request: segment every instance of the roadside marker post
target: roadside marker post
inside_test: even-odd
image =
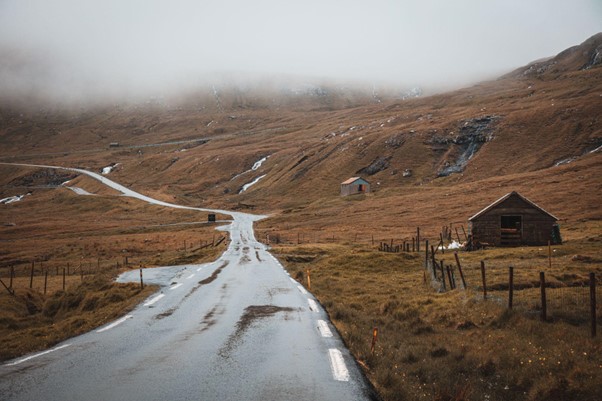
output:
[[[143,278],[143,274],[142,267],[140,267],[140,288],[143,289],[144,287]]]
[[[377,341],[378,333],[378,328],[376,327],[373,328],[373,333],[371,347],[371,354],[374,355],[376,342]]]

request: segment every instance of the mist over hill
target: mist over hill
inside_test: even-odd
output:
[[[0,112],[1,160],[8,161],[50,162],[99,170],[111,164],[120,166],[111,173],[118,181],[171,194],[184,203],[199,205],[250,205],[262,209],[337,197],[339,183],[353,175],[362,175],[372,183],[375,190],[389,192],[431,185],[460,185],[519,173],[543,171],[565,165],[571,167],[600,156],[602,102],[601,33],[545,61],[534,62],[494,80],[463,89],[431,96],[421,96],[418,90],[394,90],[336,85],[313,85],[303,81],[250,85],[211,84],[177,98],[152,98],[142,102],[65,110],[49,108],[20,108],[18,103],[5,103]],[[261,176],[260,180],[244,191],[240,189]],[[256,162],[268,158],[255,170],[250,169]],[[171,145],[147,146],[175,142]]]

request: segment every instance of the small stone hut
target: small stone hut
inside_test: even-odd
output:
[[[351,195],[355,194],[368,193],[370,192],[370,183],[360,177],[353,177],[341,183],[340,195],[343,196]]]
[[[510,192],[469,218],[469,230],[471,234],[473,244],[486,244],[497,246],[546,245],[549,240],[553,243],[561,243],[560,235],[556,217],[549,213],[539,206],[516,192]]]

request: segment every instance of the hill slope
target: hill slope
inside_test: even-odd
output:
[[[1,161],[41,162],[84,167],[99,170],[110,164],[118,164],[111,174],[114,179],[186,204],[227,207],[249,207],[268,212],[328,203],[340,210],[339,183],[351,176],[362,175],[372,183],[375,194],[363,203],[368,210],[386,209],[400,203],[404,209],[417,207],[416,200],[425,199],[421,194],[430,192],[438,199],[441,188],[465,188],[454,203],[468,205],[466,215],[483,204],[471,199],[471,187],[481,195],[483,203],[519,187],[539,201],[558,190],[566,195],[552,208],[556,214],[599,218],[599,211],[586,207],[599,198],[600,148],[602,144],[602,128],[599,117],[602,113],[602,76],[601,59],[602,33],[597,35],[549,60],[533,63],[495,80],[452,92],[422,98],[402,99],[338,87],[311,87],[300,92],[233,87],[209,87],[176,100],[155,100],[144,105],[127,105],[66,111],[4,108],[0,112]],[[573,198],[565,188],[573,186],[576,174],[591,196]],[[6,196],[17,181],[14,176],[4,178],[3,191]],[[259,181],[241,193],[243,186],[261,177]],[[457,218],[457,211],[450,211],[448,218]],[[255,170],[255,163],[265,158]]]

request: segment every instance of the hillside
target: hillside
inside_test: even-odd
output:
[[[600,199],[600,148],[602,141],[601,111],[602,71],[600,58],[602,33],[550,59],[525,66],[496,80],[444,94],[401,100],[399,94],[377,95],[343,87],[303,86],[301,91],[211,86],[178,99],[155,99],[142,106],[129,104],[72,110],[3,107],[0,112],[1,161],[43,163],[84,167],[99,171],[109,164],[117,164],[110,177],[142,191],[150,191],[185,204],[250,209],[273,213],[301,208],[333,210],[318,215],[319,225],[330,225],[324,214],[348,215],[375,210],[389,210],[397,204],[410,215],[432,214],[433,205],[423,201],[453,192],[453,201],[435,213],[436,219],[465,219],[473,211],[513,189],[525,190],[525,195],[547,206],[562,218],[600,218],[598,208],[589,208]],[[353,205],[338,198],[339,183],[353,175],[361,175],[373,184],[374,195]],[[23,171],[14,176],[3,175],[2,196],[12,195]],[[287,215],[287,220],[312,225],[312,213]],[[239,195],[242,187],[260,176],[261,180]],[[268,157],[256,170],[251,170],[255,162]],[[145,146],[173,141],[183,141],[172,145]],[[440,227],[440,221],[423,224]],[[574,197],[575,180],[580,182]]]
[[[17,298],[0,291],[4,313],[0,319],[8,323],[0,339],[6,351],[0,359],[44,348],[114,318],[153,290],[110,285],[112,275],[129,268],[191,264],[214,260],[228,242],[203,215],[195,211],[161,208],[122,196],[88,177],[69,172],[1,163],[22,163],[77,167],[105,173],[113,180],[152,197],[174,203],[270,215],[254,225],[258,240],[271,239],[272,251],[292,276],[317,296],[348,347],[383,399],[465,400],[486,397],[493,400],[598,399],[600,336],[589,338],[583,304],[577,317],[564,316],[551,306],[548,322],[539,322],[537,271],[546,269],[548,283],[559,291],[584,291],[590,272],[601,275],[600,243],[602,183],[602,33],[551,58],[534,62],[494,80],[451,92],[419,97],[420,91],[353,87],[337,84],[216,84],[198,88],[178,97],[153,98],[144,103],[86,105],[76,108],[42,105],[36,98],[0,99],[0,275],[3,281],[14,264]],[[564,243],[547,255],[545,247],[497,248],[460,253],[470,288],[438,293],[426,281],[422,254],[379,252],[379,241],[410,241],[419,226],[422,239],[438,239],[442,226],[464,227],[470,216],[510,191],[517,191],[559,218]],[[340,182],[359,174],[372,184],[373,194],[339,197]],[[528,313],[508,311],[505,306],[507,266],[516,266],[517,300]],[[487,261],[491,303],[481,300],[479,262]],[[52,321],[45,311],[75,299],[93,300],[64,310]],[[381,330],[375,353],[369,350],[369,340],[375,326]],[[49,294],[42,295],[44,273],[50,272]],[[97,301],[112,294],[116,302]],[[28,274],[35,264],[35,284]]]

